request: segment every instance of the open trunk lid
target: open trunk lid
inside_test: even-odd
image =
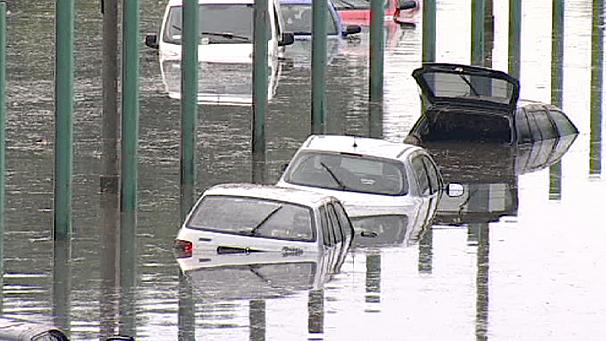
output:
[[[434,109],[442,107],[471,107],[489,109],[488,113],[492,112],[501,114],[506,113],[513,117],[519,94],[519,81],[506,73],[482,67],[456,64],[440,63],[425,63],[422,67],[413,71],[413,76],[421,89],[423,99]]]

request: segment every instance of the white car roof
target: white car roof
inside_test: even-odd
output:
[[[423,149],[419,147],[411,144],[393,142],[381,139],[360,137],[337,135],[311,135],[302,145],[300,150],[311,150],[337,152],[352,153],[369,156],[392,159],[399,159],[403,154]]]
[[[246,183],[231,183],[216,185],[206,190],[203,195],[221,195],[247,197],[261,198],[286,202],[312,207],[317,207],[328,200],[337,200],[336,198],[316,192],[299,189],[280,187],[273,185],[265,185]]]
[[[199,0],[199,4],[240,4],[245,3],[250,4],[254,3],[254,0]],[[182,0],[170,0],[168,4],[169,7],[178,6],[182,6]]]

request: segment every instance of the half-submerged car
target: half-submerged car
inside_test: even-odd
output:
[[[351,243],[353,228],[344,208],[336,198],[309,191],[277,187],[270,185],[240,184],[223,184],[214,186],[205,191],[187,216],[176,237],[175,246],[179,258],[211,259],[217,255],[237,254],[243,257],[253,253],[266,252],[274,252],[286,257],[292,255],[323,252],[328,252],[335,249],[344,254]]]
[[[293,33],[296,40],[310,40],[312,32],[312,18],[313,12],[312,10],[313,0],[280,0],[281,6],[281,10],[283,15],[286,30]],[[357,34],[361,32],[361,27],[358,25],[345,25],[343,24],[332,0],[328,0],[328,12],[326,16],[326,23],[327,39],[333,39],[346,38],[351,35]]]
[[[392,20],[397,23],[404,24],[416,24],[419,20],[421,13],[421,0],[385,0],[385,20]],[[371,14],[370,5],[370,0],[334,0],[335,5],[345,24],[357,24],[369,27]]]
[[[381,139],[331,135],[312,135],[301,145],[292,158],[278,182],[278,186],[310,190],[336,197],[342,202],[350,217],[385,215],[407,215],[410,211],[410,206],[417,206],[419,201],[423,201],[425,205],[436,205],[443,188],[442,178],[438,168],[426,150],[417,146],[387,141]]]
[[[507,73],[482,67],[456,64],[438,63],[428,63],[413,71],[413,76],[420,87],[424,110],[406,138],[404,142],[422,145],[452,141],[463,142],[477,142],[503,144],[512,146],[578,134],[578,130],[568,117],[558,108],[550,104],[527,101],[518,101],[519,93],[519,81]]]

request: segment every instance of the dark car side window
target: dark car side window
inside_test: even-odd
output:
[[[527,115],[529,125],[531,134],[532,134],[532,141],[539,141],[543,139],[542,132],[536,120],[535,119],[535,113],[533,112],[528,112]]]
[[[533,113],[536,122],[541,132],[542,139],[548,139],[557,138],[558,134],[555,127],[553,123],[550,119],[546,110],[538,110]]]
[[[429,181],[427,173],[421,156],[414,156],[411,163],[415,177],[419,186],[419,195],[427,195],[431,194]]]
[[[521,110],[517,112],[515,117],[517,130],[518,142],[523,144],[526,143],[532,143],[533,140],[528,120],[527,114],[525,110]]]
[[[578,133],[576,128],[567,116],[564,115],[564,113],[558,110],[550,110],[550,115],[556,126],[560,136],[564,136],[571,135]]]

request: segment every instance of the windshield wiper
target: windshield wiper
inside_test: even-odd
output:
[[[247,41],[250,41],[250,37],[242,35],[234,34],[230,32],[219,32],[203,31],[199,33],[201,36],[204,35],[216,36],[231,39],[239,39]],[[173,24],[172,27],[173,29],[178,31],[182,31],[182,27]]]
[[[243,40],[248,42],[250,41],[250,37],[242,35],[239,35],[228,32],[214,32],[204,31],[199,34],[203,35],[207,35],[221,37],[231,39],[238,39]]]
[[[327,165],[322,162],[320,162],[320,165],[328,172],[331,177],[337,184],[342,190],[345,189],[346,189],[346,187],[334,173]]]
[[[264,218],[254,227],[249,231],[250,236],[251,235],[255,235],[258,229],[262,226],[277,212],[283,207],[281,206],[279,206],[274,209]]]
[[[464,76],[459,74],[459,76],[469,87],[472,93],[476,96],[480,96],[479,94],[474,87],[470,81]]]

